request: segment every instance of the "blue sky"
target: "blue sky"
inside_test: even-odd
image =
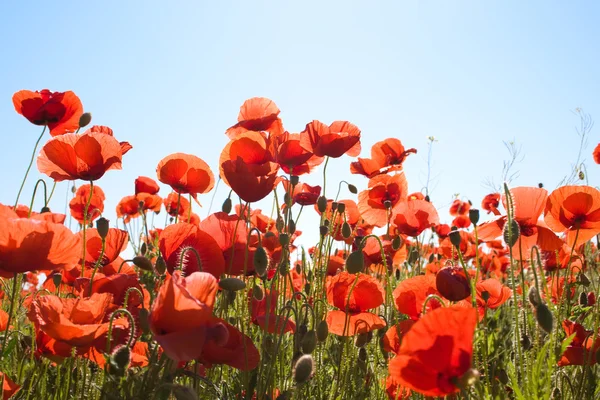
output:
[[[280,1],[248,1],[204,2],[199,1],[7,2],[0,3],[0,117],[3,142],[0,166],[3,187],[0,202],[12,205],[39,130],[13,111],[11,95],[21,89],[74,90],[94,117],[93,123],[112,127],[118,139],[129,141],[135,148],[124,157],[123,171],[110,171],[97,183],[108,193],[106,217],[114,219],[114,207],[120,198],[133,193],[133,180],[140,175],[154,176],[158,160],[174,152],[187,152],[205,159],[217,174],[219,153],[226,143],[225,128],[235,123],[239,107],[245,99],[256,96],[270,97],[278,104],[286,130],[300,132],[309,120],[350,120],[362,130],[363,157],[367,157],[372,143],[395,136],[407,146],[420,150],[404,164],[411,192],[423,188],[427,172],[427,137],[435,136],[431,166],[431,198],[438,207],[449,205],[455,193],[478,204],[490,190],[484,183],[489,178],[502,182],[502,162],[509,156],[502,141],[515,140],[524,157],[514,170],[520,173],[512,185],[536,185],[541,181],[551,191],[570,170],[579,146],[575,128],[580,120],[572,111],[578,107],[600,120],[600,47],[600,5],[594,1],[471,1]],[[349,174],[349,157],[343,157],[329,163],[329,182],[346,179],[365,189],[367,179]],[[600,138],[597,126],[590,134],[586,153],[589,183],[598,186],[600,172],[590,155]],[[64,212],[67,185],[60,184],[51,207]],[[38,174],[32,174],[24,191],[26,200]],[[195,211],[206,217],[210,195],[201,197],[205,209]],[[217,208],[227,192],[222,184],[215,203]],[[318,173],[308,181],[317,184],[321,179]],[[330,185],[328,195],[335,195]]]

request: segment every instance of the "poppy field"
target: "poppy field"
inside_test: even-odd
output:
[[[275,102],[262,96],[246,100],[223,126],[223,148],[216,166],[207,165],[202,154],[166,153],[153,171],[141,171],[113,212],[103,207],[108,196],[119,196],[102,190],[102,176],[128,168],[127,155],[136,145],[107,126],[94,125],[75,92],[20,90],[12,96],[15,111],[24,118],[23,136],[39,134],[30,160],[23,160],[24,179],[13,204],[0,204],[0,297],[0,371],[3,399],[437,399],[600,399],[600,309],[596,297],[599,287],[600,190],[579,180],[550,189],[542,185],[514,186],[507,182],[480,200],[456,198],[444,213],[426,193],[409,191],[404,162],[425,149],[408,147],[396,136],[377,142],[369,149],[361,148],[361,129],[349,121],[309,121],[300,133],[287,132]],[[73,187],[66,216],[48,208],[57,187]],[[361,186],[346,183],[343,176],[328,174],[327,165],[332,160],[347,164],[347,174],[361,177]],[[217,211],[205,212],[219,184],[229,194]],[[35,168],[43,175],[31,193],[24,189]],[[590,156],[600,164],[600,144]],[[311,213],[318,224],[304,223]]]

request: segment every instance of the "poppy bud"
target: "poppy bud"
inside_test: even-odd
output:
[[[538,291],[536,287],[534,286],[533,286],[529,288],[528,294],[528,298],[531,305],[535,307],[541,303],[541,299]]]
[[[280,216],[277,217],[275,225],[277,231],[280,232],[282,232],[284,228],[285,224],[284,219]]]
[[[531,341],[528,335],[524,334],[522,334],[521,337],[521,341],[520,341],[522,348],[526,351],[530,349],[531,349],[532,346]]]
[[[327,227],[331,226],[330,225],[330,221],[326,219],[326,220],[323,221],[323,225]]]
[[[139,314],[138,315],[139,319],[140,327],[143,333],[146,334],[150,332],[149,317],[149,312],[147,309],[143,308],[139,310]]]
[[[398,235],[394,237],[391,244],[394,251],[398,250],[401,246],[402,244],[401,237]]]
[[[311,285],[308,283],[307,282],[304,286],[304,292],[307,294],[311,293],[310,292]]]
[[[230,291],[234,292],[242,290],[246,288],[246,283],[243,281],[237,278],[229,277],[231,278],[225,278],[220,280],[219,282],[219,286],[221,289]]]
[[[77,190],[76,186],[75,185],[74,183],[73,186],[72,185],[71,190],[72,194],[75,194]]]
[[[253,261],[254,268],[258,276],[262,277],[265,275],[268,265],[268,258],[267,254],[265,250],[262,246],[258,246],[254,252]]]
[[[541,183],[538,183],[538,187],[541,188],[545,187],[544,186],[543,183],[539,182]]]
[[[584,180],[585,178],[584,172],[583,171],[579,171],[579,172],[578,176],[580,180]]]
[[[85,112],[80,116],[78,126],[79,124],[79,128],[81,128],[85,127],[90,124],[90,123],[92,119],[92,114],[89,112]]]
[[[520,234],[520,228],[518,222],[512,219],[506,223],[503,229],[503,238],[506,244],[510,247],[514,246],[517,242],[519,238]]]
[[[327,207],[327,200],[324,196],[320,196],[317,200],[317,206],[318,210],[320,213],[324,213],[326,211]]]
[[[351,236],[352,232],[352,230],[348,222],[344,222],[342,226],[342,236],[347,239],[348,238]]]
[[[331,205],[331,209],[332,213],[335,213],[337,211],[339,202],[333,201]]]
[[[308,331],[308,327],[306,323],[303,323],[299,325],[297,331],[298,333],[301,337],[305,335]]]
[[[232,208],[232,201],[230,197],[229,197],[225,199],[222,205],[222,212],[226,213],[224,214],[228,214],[231,212]]]
[[[480,214],[478,209],[470,209],[469,212],[469,218],[471,222],[474,226],[476,226],[479,220],[480,216]]]
[[[589,279],[584,273],[580,273],[579,276],[579,283],[584,286],[586,287],[590,285],[591,283]]]
[[[40,213],[46,213],[50,212],[50,208],[46,206],[45,206],[41,209]]]
[[[535,313],[536,319],[539,325],[543,330],[549,334],[552,332],[553,324],[553,316],[551,312],[545,303],[541,303],[536,306]]]
[[[309,354],[313,352],[316,347],[317,341],[317,336],[315,330],[311,330],[307,332],[306,333],[302,339],[301,345],[301,349],[304,354]]]
[[[359,349],[358,356],[359,361],[366,362],[368,358],[368,355],[366,349],[363,347],[362,347]]]
[[[439,270],[436,276],[436,287],[442,296],[451,301],[460,301],[469,297],[471,293],[470,283],[462,268],[457,266],[446,266]]]
[[[254,299],[258,300],[256,301],[261,301],[264,297],[264,293],[262,289],[259,285],[254,285],[252,289],[252,294]]]
[[[293,219],[290,219],[289,223],[288,221],[288,233],[290,234],[294,234],[296,230],[296,224]]]
[[[96,222],[96,228],[99,235],[102,239],[105,239],[108,234],[109,230],[109,222],[106,218],[102,217],[100,217]]]
[[[283,203],[286,204],[290,204],[292,203],[292,199],[289,193],[286,192],[284,195],[283,199]]]
[[[355,274],[361,272],[364,268],[364,257],[362,251],[358,250],[349,254],[348,258],[346,260],[346,268],[349,273]]]
[[[62,281],[62,275],[57,273],[52,275],[52,280],[55,286],[56,287],[58,288]]]
[[[109,366],[110,364],[110,372],[115,375],[123,376],[125,372],[129,366],[131,361],[131,349],[127,346],[122,345],[115,348],[110,357]]]
[[[323,342],[327,339],[328,335],[328,326],[326,321],[322,319],[317,326],[316,335],[317,333],[317,338],[319,342]]]
[[[368,337],[366,333],[360,333],[362,334],[358,334],[355,338],[355,343],[354,343],[356,347],[361,348],[365,346],[368,342]]]
[[[172,387],[172,393],[176,400],[195,400],[199,398],[196,392],[195,392],[193,388],[186,386],[175,384]]]
[[[588,298],[586,293],[585,292],[581,292],[579,298],[579,304],[584,307],[588,305]]]
[[[398,269],[396,269],[395,272],[395,276],[396,280],[400,280],[401,276],[400,270]]]
[[[358,191],[355,185],[351,184],[348,184],[348,190],[353,194],[357,194],[358,192]]]
[[[290,176],[290,181],[291,185],[296,186],[299,182],[299,176],[293,175]]]
[[[428,195],[427,194],[424,198],[425,201],[430,202],[430,196]]]
[[[289,272],[290,268],[289,267],[289,263],[285,260],[283,260],[279,265],[279,271],[280,275],[285,277]]]
[[[139,268],[146,271],[152,271],[153,267],[151,261],[147,258],[143,256],[137,256],[132,259],[133,264]]]
[[[140,248],[140,255],[144,256],[146,253],[148,248],[146,243],[144,242],[143,242]]]
[[[461,239],[460,232],[457,230],[453,230],[449,233],[448,237],[449,237],[452,244],[453,245],[458,249],[461,243]]]
[[[161,254],[157,258],[155,265],[155,270],[161,275],[163,275],[165,273],[167,266],[165,261]]]
[[[289,235],[286,233],[281,233],[279,236],[279,241],[282,246],[286,246],[289,245],[289,240],[290,242]]]
[[[293,373],[294,381],[298,384],[302,384],[307,382],[311,378],[314,373],[314,361],[311,355],[307,354],[300,357],[296,362],[294,366]]]
[[[327,235],[329,231],[329,230],[328,226],[324,225],[322,225],[319,227],[320,233],[320,235],[323,237]],[[326,220],[325,222],[327,222]]]
[[[389,210],[392,206],[392,202],[389,200],[385,200],[383,204],[386,209]]]

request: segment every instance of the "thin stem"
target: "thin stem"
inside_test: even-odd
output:
[[[42,132],[36,142],[31,157],[31,159],[22,182],[19,190],[17,196],[15,203],[15,208],[17,207],[19,200],[21,194],[30,171],[40,142],[46,130],[47,126],[44,126]]]
[[[2,360],[5,354],[6,346],[11,322],[12,322],[16,299],[16,295],[18,291],[18,287],[20,286],[19,277],[18,273],[15,272],[13,278],[13,286],[11,296],[11,302],[9,307],[8,318],[6,325],[6,329],[2,344],[0,355],[0,361]]]

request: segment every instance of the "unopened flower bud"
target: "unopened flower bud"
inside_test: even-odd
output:
[[[147,258],[143,256],[137,256],[132,259],[133,264],[139,268],[146,271],[152,271],[153,267],[151,261]]]
[[[328,325],[326,321],[322,319],[317,326],[317,330],[316,331],[319,342],[323,342],[327,339],[329,330],[328,329]]]
[[[323,237],[327,235],[329,231],[329,230],[328,226],[324,225],[323,225],[319,227],[320,233],[321,236]],[[325,222],[327,222],[326,220]]]
[[[307,354],[300,357],[296,362],[294,366],[293,374],[294,380],[297,384],[302,384],[307,382],[311,378],[314,373],[314,361],[311,355]]]
[[[347,239],[348,238],[351,236],[352,232],[352,230],[348,222],[344,222],[342,226],[342,236]]]
[[[90,124],[90,123],[92,119],[92,114],[89,112],[85,112],[80,116],[78,126],[79,124],[79,128],[81,128],[85,127]]]
[[[553,324],[553,316],[546,304],[540,303],[535,310],[535,314],[538,324],[545,332],[549,334],[552,332]]]
[[[221,289],[234,292],[242,290],[246,288],[246,283],[240,279],[231,277],[227,278],[224,278],[219,281],[219,286]]]
[[[295,233],[296,229],[296,222],[295,224],[294,220],[290,219],[288,223],[288,232],[291,236],[292,235]]]
[[[105,239],[108,234],[109,230],[109,220],[103,217],[100,217],[96,222],[96,227],[98,234],[99,235],[101,239]]]
[[[279,243],[283,246],[288,246],[290,241],[289,235],[286,233],[280,233],[279,236]]]
[[[503,237],[506,244],[510,247],[514,246],[517,242],[519,238],[520,234],[520,226],[516,220],[512,219],[504,225],[503,232]]]
[[[125,371],[127,370],[131,362],[131,349],[127,346],[122,345],[115,348],[112,353],[110,357],[109,366],[110,372],[115,375],[123,376]]]
[[[337,210],[339,214],[343,214],[345,212],[346,204],[341,202],[337,204]]]
[[[295,175],[291,175],[290,178],[290,183],[294,186],[298,184],[299,182],[299,177]]]
[[[318,210],[320,213],[324,213],[326,211],[327,207],[327,200],[324,196],[320,196],[317,200],[317,206]]]
[[[363,271],[364,267],[364,257],[362,251],[358,250],[349,254],[348,258],[346,260],[346,268],[349,273],[355,274]]]
[[[262,301],[264,297],[264,292],[262,288],[258,285],[254,285],[252,291],[253,298],[257,300],[258,301]]]
[[[353,194],[357,194],[358,192],[358,191],[355,185],[351,184],[348,184],[348,190]]]
[[[452,245],[458,249],[461,243],[462,237],[461,239],[460,232],[457,230],[453,230],[449,233],[448,237],[449,237],[452,244]]]
[[[398,235],[394,237],[394,238],[392,241],[392,249],[396,251],[397,250],[401,247],[402,243],[402,240],[400,236]]]
[[[316,347],[317,341],[317,335],[315,331],[313,330],[308,330],[304,335],[301,342],[301,349],[304,354],[309,354],[313,352]]]
[[[469,218],[471,222],[474,226],[476,226],[479,220],[480,216],[480,214],[478,209],[470,209],[469,212]]]
[[[265,250],[262,246],[258,246],[254,252],[253,261],[254,268],[256,272],[259,277],[263,277],[265,275],[268,265],[268,258],[267,254]]]
[[[155,263],[155,269],[158,273],[158,274],[162,275],[165,273],[167,266],[165,261],[161,254],[160,256],[159,254]]]
[[[584,307],[588,305],[588,298],[586,293],[585,292],[581,292],[579,298],[579,304]]]
[[[538,291],[536,287],[534,286],[533,286],[529,288],[528,294],[528,298],[531,305],[535,307],[541,303],[541,299]]]
[[[232,208],[232,201],[230,197],[229,197],[225,199],[222,205],[222,212],[226,213],[224,214],[228,214],[231,212]]]

